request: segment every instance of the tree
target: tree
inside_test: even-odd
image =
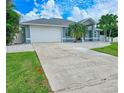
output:
[[[98,28],[102,29],[105,37],[105,41],[107,41],[107,26],[106,22],[107,24],[107,19],[105,15],[101,16],[101,18],[99,19],[99,23],[97,25]]]
[[[6,43],[7,45],[12,43],[13,40],[16,34],[17,32],[18,34],[19,28],[19,18],[20,18],[19,14],[14,11],[14,7],[9,1],[7,4],[7,11],[6,9],[7,14],[6,19],[7,19],[6,24]]]
[[[72,23],[74,24],[70,24],[68,28],[68,31],[72,34],[70,35],[76,39],[76,42],[77,40],[81,40],[82,36],[85,40],[86,25],[85,27],[83,24],[77,23]]]
[[[109,17],[109,28],[108,26],[109,30],[108,29],[109,33],[109,38],[111,38],[111,44],[113,42],[113,38],[118,36],[118,26],[117,25],[118,21],[117,20],[118,16],[116,15],[110,14]]]
[[[107,15],[102,15],[100,19],[98,25],[97,23],[97,27],[103,30],[105,38],[105,41],[107,41],[107,37],[109,37],[108,40],[111,36],[111,41],[113,41],[113,37],[117,36],[118,35],[118,31],[117,28],[118,30],[117,21],[118,23],[117,18],[118,18],[117,15],[109,14],[105,14]]]

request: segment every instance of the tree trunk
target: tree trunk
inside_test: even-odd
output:
[[[107,30],[105,31],[106,37],[106,43],[108,41],[107,36]]]
[[[105,40],[105,30],[104,32],[104,42]]]
[[[111,37],[111,43],[113,43],[113,37]]]
[[[104,33],[105,43],[107,40],[107,34],[105,30]]]
[[[109,42],[110,38],[109,35],[107,39],[108,39]]]
[[[112,41],[111,35],[111,31],[112,33],[111,29],[109,33],[109,39],[110,37]],[[110,40],[110,42],[111,42],[111,41]]]

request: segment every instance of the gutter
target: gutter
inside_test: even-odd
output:
[[[44,24],[40,24],[28,23],[21,23],[19,24],[23,26],[24,25],[28,25],[41,26],[49,26],[62,27],[67,27],[69,26],[61,25],[56,25]]]

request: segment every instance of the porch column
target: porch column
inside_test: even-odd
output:
[[[92,40],[94,41],[95,40],[94,37],[95,29],[95,25],[93,25],[92,28]]]
[[[98,31],[98,39],[100,42],[100,31]]]
[[[82,36],[81,40],[82,38],[82,42],[84,42],[84,38]]]

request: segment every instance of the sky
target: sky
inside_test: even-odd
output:
[[[76,22],[90,17],[97,21],[102,16],[100,15],[104,15],[108,13],[117,14],[118,10],[118,1],[116,0],[14,0],[12,1],[15,6],[15,11],[19,13],[21,16],[21,21],[25,21],[32,20],[40,18],[58,18],[71,20]]]

